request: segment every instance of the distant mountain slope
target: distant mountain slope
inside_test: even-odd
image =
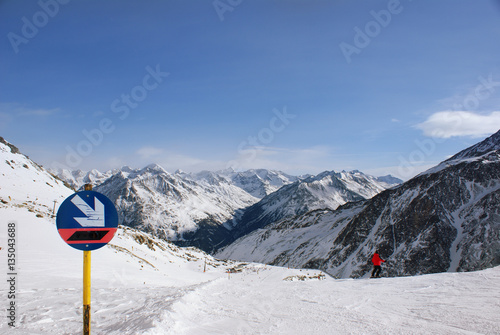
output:
[[[74,192],[64,182],[51,174],[43,168],[21,153],[18,148],[0,137],[0,202],[9,206],[25,208],[42,216],[51,216],[55,213],[54,210],[68,196]]]
[[[453,165],[447,161],[395,188],[382,192],[371,199],[345,205],[336,210],[316,210],[274,223],[241,238],[216,254],[220,257],[286,266],[318,268],[338,277],[361,277],[367,275],[371,267],[370,258],[375,249],[379,249],[383,258],[387,258],[384,268],[388,275],[409,275],[449,271],[466,271],[482,269],[500,264],[500,168],[499,132],[480,143],[463,151],[452,160]]]
[[[261,199],[267,195],[273,193],[282,187],[296,181],[301,179],[301,177],[292,176],[279,171],[268,170],[264,169],[257,169],[255,170],[250,170],[242,172],[234,172],[226,174],[235,185],[243,189],[257,198]]]
[[[230,233],[223,223],[231,219],[237,209],[249,206],[259,200],[240,188],[233,185],[224,178],[214,173],[209,173],[203,178],[196,181],[169,173],[159,166],[153,164],[143,169],[122,171],[118,172],[93,189],[108,196],[115,204],[118,211],[120,224],[137,228],[183,245],[197,246],[205,250],[210,250],[230,237]]]
[[[426,174],[437,172],[448,167],[465,162],[483,159],[485,155],[490,154],[494,156],[500,149],[500,132],[497,132],[483,141],[463,150],[450,158],[444,161],[438,165],[422,173],[421,175]]]
[[[366,175],[358,171],[336,173],[327,171],[316,176],[296,177],[277,171],[261,169],[236,172],[231,169],[212,172],[187,173],[180,171],[170,174],[158,165],[153,164],[143,169],[133,169],[126,167],[104,173],[94,170],[89,172],[75,171],[59,171],[59,175],[77,188],[88,181],[94,185],[94,189],[108,196],[118,208],[120,223],[146,231],[184,246],[195,246],[211,252],[232,242],[237,238],[269,223],[318,208],[334,208],[349,201],[356,201],[368,198],[401,181],[391,176],[387,176],[378,178]]]
[[[180,171],[170,174],[158,165],[153,164],[143,169],[133,169],[126,167],[102,173],[96,170],[88,172],[79,171],[58,171],[58,175],[64,179],[76,189],[81,188],[84,183],[92,183],[95,190],[107,195],[117,206],[121,224],[151,232],[165,239],[172,240],[181,245],[192,245],[208,250],[213,250],[220,245],[224,245],[234,240],[231,234],[232,227],[226,223],[231,221],[235,213],[257,202],[260,198],[299,178],[281,172],[261,169],[237,172],[231,169],[213,172],[207,171],[196,173],[187,173]]]
[[[497,132],[483,141],[464,150],[458,153],[444,162],[453,162],[461,160],[474,158],[478,158],[488,153],[500,150],[500,132]]]
[[[237,172],[231,169],[216,171],[203,171],[196,173],[188,173],[178,170],[173,174],[182,179],[198,182],[208,182],[212,181],[214,177],[219,178],[223,178],[232,184],[240,188],[254,197],[261,199],[265,196],[275,191],[283,186],[301,179],[301,177],[292,176],[280,171],[261,169],[255,169],[239,172]],[[66,182],[75,189],[80,189],[85,183],[90,183],[94,186],[98,186],[112,176],[121,171],[128,173],[135,171],[127,166],[103,172],[96,170],[87,171],[77,170],[72,171],[68,170],[64,170],[50,171]]]
[[[51,170],[50,172],[57,176],[61,179],[67,182],[73,189],[77,190],[83,187],[84,184],[91,184],[95,186],[99,185],[119,170],[113,170],[102,173],[95,169],[88,171],[76,170],[72,171],[63,169],[64,170],[55,171]]]
[[[232,222],[235,237],[239,237],[277,221],[316,209],[325,208],[334,209],[348,202],[354,202],[370,198],[392,185],[378,181],[375,177],[364,174],[359,171],[344,172],[325,171],[325,172],[285,186],[273,193],[265,197],[259,202],[239,213]]]

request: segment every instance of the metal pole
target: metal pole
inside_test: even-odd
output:
[[[84,250],[83,269],[83,335],[90,335],[91,323],[91,261],[91,251]],[[84,187],[85,191],[92,191],[92,184],[85,184]]]
[[[90,335],[90,327],[91,313],[90,315],[91,307],[90,308],[91,300],[91,251],[84,251],[83,270],[83,335]]]

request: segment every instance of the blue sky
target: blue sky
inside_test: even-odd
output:
[[[23,153],[44,166],[105,170],[127,165],[138,169],[154,161],[173,173],[178,168],[188,171],[259,168],[278,169],[292,174],[317,173],[326,170],[359,170],[376,175],[393,174],[406,179],[479,141],[500,128],[500,2],[491,0],[396,1],[233,0],[183,1],[96,1],[60,0],[18,1],[0,1],[0,135],[20,148]]]

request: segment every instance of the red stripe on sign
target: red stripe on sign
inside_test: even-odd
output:
[[[60,235],[66,243],[71,244],[81,244],[104,243],[109,243],[114,236],[115,232],[116,232],[117,228],[77,228],[73,229],[57,229]],[[92,232],[107,232],[102,238],[89,240],[84,240],[74,237],[80,235],[91,235]],[[103,234],[101,233],[99,234],[93,234],[99,236]]]

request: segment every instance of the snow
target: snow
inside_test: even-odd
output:
[[[498,334],[500,330],[498,315],[500,311],[500,267],[477,272],[436,274],[411,277],[371,279],[332,279],[315,270],[297,270],[252,263],[247,264],[225,263],[208,257],[207,271],[203,272],[204,254],[193,248],[167,248],[167,243],[152,239],[157,244],[154,252],[145,243],[139,244],[133,236],[148,236],[128,229],[121,229],[111,243],[119,248],[107,246],[92,253],[92,334],[101,334],[361,334]],[[18,229],[18,264],[17,328],[9,328],[5,314],[0,319],[0,334],[74,334],[82,331],[82,252],[67,246],[58,235],[53,222],[19,208],[2,208],[0,243],[6,245],[6,221],[16,221]],[[2,280],[0,296],[7,297],[7,283]],[[231,267],[242,271],[228,274],[226,269]],[[0,262],[6,264],[6,253],[2,251]],[[6,299],[2,299],[2,308],[6,308]]]
[[[395,186],[378,181],[376,177],[368,175],[356,170],[348,172],[344,171],[337,173],[334,171],[326,171],[314,177],[311,177],[305,180],[304,187],[309,189],[310,193],[321,199],[328,205],[323,208],[330,208],[334,209],[348,201],[348,191],[353,193],[362,198],[367,199],[371,198],[389,187]]]
[[[16,153],[12,153],[10,148],[3,143],[0,143],[0,203],[8,203],[10,206],[23,207],[47,216],[52,215],[65,198],[74,192],[66,187],[61,180],[55,178],[42,168],[37,165],[24,155]]]
[[[295,267],[300,266],[306,258],[302,255],[305,251],[300,248],[305,245],[311,248],[310,253],[317,257],[326,257],[338,233],[345,228],[346,221],[337,225],[336,222],[342,222],[342,219],[353,216],[363,208],[359,206],[354,209],[341,212],[334,212],[327,210],[319,210],[314,213],[319,218],[310,219],[315,221],[314,226],[310,225],[307,220],[297,222],[297,217],[281,222],[278,226],[270,229],[266,228],[257,230],[240,238],[236,241],[228,246],[218,251],[215,255],[220,258],[227,258],[255,262],[268,263],[282,254],[286,254],[288,258],[288,264]],[[294,226],[293,231],[288,225]],[[295,232],[290,235],[290,231]],[[303,227],[300,225],[304,223]]]
[[[198,221],[210,220],[222,223],[231,219],[235,211],[253,204],[259,200],[238,187],[213,174],[210,181],[203,179],[195,181],[183,178],[177,174],[172,175],[167,172],[157,165],[153,164],[141,170],[136,170],[127,173],[122,171],[94,189],[106,195],[116,204],[122,223],[136,226],[139,221],[142,227],[153,231],[161,231],[171,239],[182,240],[183,233],[195,231],[198,227]]]
[[[247,275],[225,281],[221,279],[188,294],[173,305],[174,312],[170,316],[171,322],[165,334],[478,334],[495,334],[500,330],[496,315],[499,311],[498,294],[490,296],[481,289],[486,281],[498,281],[499,270],[495,269],[473,274],[429,275],[411,278],[364,280],[334,280],[299,282],[285,282],[271,276],[260,279]],[[150,332],[150,334],[162,334],[162,332]],[[275,285],[268,284],[275,279]],[[486,314],[478,313],[482,309]]]
[[[449,159],[423,172],[416,176],[417,177],[421,176],[428,175],[439,172],[455,165],[477,161],[481,161],[486,164],[493,162],[498,161],[499,157],[497,152],[498,148],[498,143],[494,150],[485,153],[481,155],[473,156],[472,157],[465,155],[465,156],[460,153]],[[470,148],[463,151],[466,152],[476,146]]]

